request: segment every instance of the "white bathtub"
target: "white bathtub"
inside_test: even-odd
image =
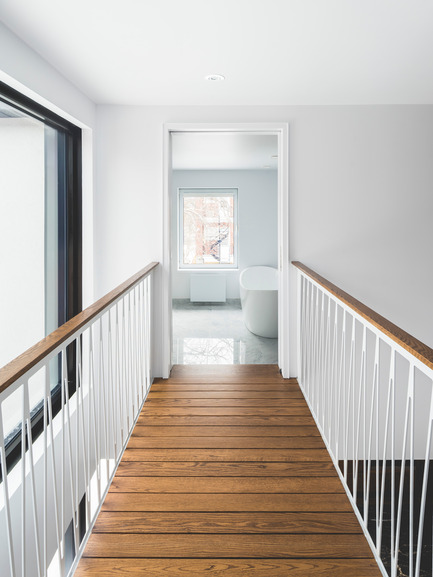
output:
[[[244,269],[240,275],[240,292],[242,309],[244,322],[247,328],[253,333],[259,336],[270,338],[278,338],[278,273],[277,269],[266,266],[255,266]]]

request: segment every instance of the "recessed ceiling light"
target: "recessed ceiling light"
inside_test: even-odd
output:
[[[225,77],[223,75],[215,74],[210,74],[205,77],[206,80],[211,81],[221,81],[225,80]]]
[[[264,165],[263,168],[268,169],[272,167],[269,165]]]
[[[276,155],[273,155],[270,157],[274,159],[278,158],[278,154],[274,154]]]

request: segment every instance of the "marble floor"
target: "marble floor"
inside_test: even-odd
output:
[[[240,300],[233,299],[221,304],[190,303],[190,301],[173,299],[173,364],[276,364],[278,360],[278,339],[270,339],[257,336],[248,331],[243,322]]]

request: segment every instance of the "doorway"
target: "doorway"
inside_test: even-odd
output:
[[[165,125],[164,176],[164,217],[163,310],[164,328],[163,332],[164,376],[168,377],[173,361],[177,358],[173,355],[172,306],[172,283],[174,278],[183,274],[183,284],[189,284],[191,274],[195,272],[200,284],[207,275],[214,289],[215,278],[226,277],[226,285],[230,285],[228,295],[233,296],[233,283],[239,283],[239,267],[225,261],[226,273],[215,275],[215,255],[208,256],[208,261],[196,262],[196,270],[181,271],[179,252],[173,248],[179,246],[177,225],[179,212],[179,198],[197,193],[210,182],[202,180],[208,170],[221,168],[221,159],[218,167],[203,158],[203,143],[207,139],[213,142],[212,147],[219,147],[223,141],[226,152],[234,159],[233,148],[240,148],[240,143],[259,141],[276,144],[266,160],[261,159],[262,165],[255,165],[258,174],[269,177],[273,172],[276,185],[274,218],[275,248],[274,262],[259,262],[262,257],[258,254],[258,261],[251,263],[251,257],[246,259],[247,264],[263,264],[274,265],[278,270],[278,349],[275,360],[284,375],[289,375],[288,362],[289,355],[288,342],[288,272],[288,124],[280,124],[178,125]],[[179,168],[179,150],[183,151],[181,155],[195,146],[194,141],[198,146],[198,154],[201,164],[197,165],[197,157],[194,166],[185,164],[185,158],[181,159],[183,163],[180,171],[195,170],[195,185],[180,186],[179,174],[172,168]],[[238,358],[235,362],[241,362],[242,351],[238,344],[233,343],[231,351],[227,349],[228,342],[216,346],[218,354],[236,354]],[[230,187],[221,180],[222,173],[239,168],[232,164],[219,173],[219,186],[207,187],[219,189],[219,194],[225,195],[228,188],[233,196],[234,186]],[[227,235],[219,239],[220,244],[226,243],[224,255],[228,255],[229,249]],[[213,310],[227,305],[211,304],[205,314],[212,314]],[[237,309],[236,304],[229,298],[227,309]],[[175,164],[173,167],[173,152],[176,152]],[[257,162],[250,154],[249,162]],[[242,260],[242,242],[239,257]],[[254,230],[253,234],[259,235],[260,231]],[[203,345],[209,348],[209,340]],[[202,307],[195,310],[204,311]],[[195,155],[188,154],[190,159]],[[215,159],[217,154],[210,155]],[[186,146],[177,147],[182,143]],[[197,346],[197,341],[192,345]]]

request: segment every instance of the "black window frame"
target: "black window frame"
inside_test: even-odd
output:
[[[58,321],[59,327],[80,312],[82,308],[82,131],[79,127],[6,84],[0,81],[0,101],[32,117],[66,135],[58,146],[64,149],[57,154],[65,154],[66,166],[59,166],[59,181],[63,182],[62,192],[58,199],[59,208],[58,217],[59,248],[58,253]],[[7,471],[11,470],[21,457],[22,449],[22,427],[21,422],[5,441]],[[31,430],[33,442],[42,432],[44,424],[44,404],[43,399],[31,412]],[[76,378],[75,347],[72,343],[67,349],[68,365],[68,392],[71,397],[76,390]],[[62,404],[61,369],[59,362],[58,379],[51,391],[50,399],[53,418],[60,411]],[[0,483],[2,479],[2,471],[0,471]]]

